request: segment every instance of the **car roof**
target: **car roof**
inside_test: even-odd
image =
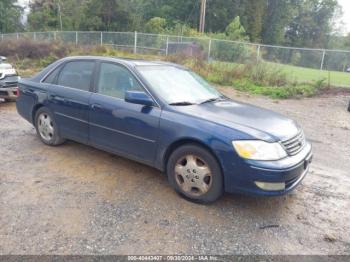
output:
[[[114,57],[98,56],[70,56],[72,57],[68,57],[61,59],[66,61],[75,60],[89,60],[96,59],[105,61],[122,63],[132,67],[141,66],[172,66],[185,69],[186,68],[182,66],[174,63],[162,61],[151,61],[139,59],[123,58]]]
[[[129,67],[134,68],[138,66],[171,66],[186,70],[188,70],[186,67],[173,63],[161,61],[150,61],[138,59],[122,58],[113,57],[99,56],[72,56],[64,58],[63,58],[53,63],[37,74],[31,78],[30,79],[30,80],[35,82],[39,82],[45,77],[55,68],[61,64],[66,62],[78,60],[100,60],[110,62],[114,62],[122,64]]]

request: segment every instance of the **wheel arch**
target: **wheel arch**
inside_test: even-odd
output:
[[[222,175],[224,176],[222,164],[217,155],[210,147],[201,141],[197,139],[193,138],[183,138],[176,141],[169,145],[165,152],[163,157],[162,168],[165,172],[166,170],[166,166],[169,159],[169,158],[174,151],[178,148],[185,145],[192,144],[199,146],[205,149],[213,155],[219,165]]]
[[[44,104],[40,103],[38,104],[37,104],[33,107],[32,112],[31,119],[33,124],[35,125],[35,119],[36,113],[40,108],[44,107]]]

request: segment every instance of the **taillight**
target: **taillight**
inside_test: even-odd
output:
[[[19,97],[20,93],[20,91],[18,87],[17,86],[16,92],[16,96]]]

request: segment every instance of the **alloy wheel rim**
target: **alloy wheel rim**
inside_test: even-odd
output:
[[[52,120],[50,116],[46,113],[43,113],[39,115],[38,120],[38,129],[41,137],[46,141],[51,141],[54,135],[54,128]]]
[[[178,160],[175,166],[175,172],[176,182],[181,189],[188,195],[197,197],[206,194],[210,190],[212,183],[212,174],[210,169],[206,162],[199,157],[194,155],[186,155]]]

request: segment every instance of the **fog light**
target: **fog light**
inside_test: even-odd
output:
[[[285,190],[285,183],[273,183],[259,182],[255,182],[256,186],[263,190],[268,191],[280,191]]]

